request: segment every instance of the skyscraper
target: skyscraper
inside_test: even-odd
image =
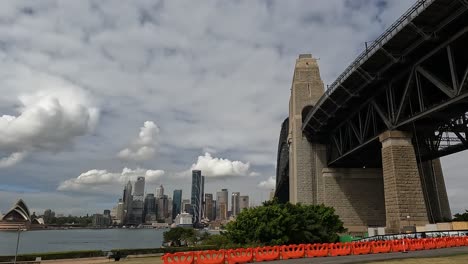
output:
[[[223,189],[219,192],[217,192],[217,202],[216,204],[217,208],[216,219],[221,220],[225,220],[227,219],[228,205],[228,191],[227,189]]]
[[[165,220],[169,217],[168,208],[169,208],[168,199],[167,195],[162,195],[164,196],[158,199],[157,198],[158,203],[157,210],[158,208],[157,219],[160,220]]]
[[[130,181],[129,180],[124,189],[123,195],[124,211],[124,218],[123,223],[126,224],[129,222],[130,216],[132,212],[132,204],[133,200],[132,193],[132,185]]]
[[[117,211],[116,220],[118,220],[118,223],[123,223],[125,220],[125,205],[122,199],[119,199],[119,201],[117,205]]]
[[[158,199],[163,197],[164,195],[164,188],[162,184],[157,188],[156,189],[156,198]]]
[[[174,189],[173,194],[172,215],[172,219],[175,219],[176,216],[181,213],[182,208],[182,190],[175,190]]]
[[[149,221],[155,221],[156,219],[156,200],[153,193],[148,193],[145,197],[144,205],[143,218],[144,222]]]
[[[239,210],[241,210],[238,212],[242,212],[242,210],[250,208],[249,207],[249,196],[240,196]]]
[[[231,206],[231,211],[233,216],[237,216],[239,214],[240,210],[240,192],[234,192],[232,193]]]
[[[205,196],[205,203],[204,216],[210,220],[215,220],[215,218],[213,215],[213,194],[209,193],[206,193]]]
[[[140,177],[142,176],[138,177],[134,185],[135,188],[134,189],[133,195],[136,196],[142,197],[142,199],[144,195],[145,183],[145,177]]]
[[[182,204],[182,209],[181,207],[182,212],[189,213],[191,213],[191,203],[190,199],[183,199]]]
[[[204,183],[204,178],[201,174],[201,170],[193,170],[192,173],[192,179],[191,206],[192,208],[191,213],[193,217],[193,224],[195,225],[199,224],[202,216],[203,197]]]

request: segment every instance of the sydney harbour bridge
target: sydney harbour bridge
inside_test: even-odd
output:
[[[324,89],[316,59],[308,54],[300,55],[296,62],[291,91],[289,116],[282,124],[278,149],[276,197],[283,202],[314,204],[323,204],[334,207],[350,231],[363,232],[370,226],[386,226],[388,232],[400,232],[409,217],[415,225],[440,222],[451,218],[444,178],[439,158],[468,149],[468,0],[421,0],[416,3],[360,54],[331,85]]]

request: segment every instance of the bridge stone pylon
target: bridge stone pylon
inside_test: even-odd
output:
[[[358,165],[354,167],[327,167],[327,146],[303,132],[303,121],[324,93],[324,86],[320,76],[318,61],[309,54],[301,54],[296,61],[289,105],[289,117],[284,121],[282,130],[288,131],[287,138],[281,132],[278,156],[278,164],[284,164],[278,168],[276,196],[293,203],[314,204],[322,204],[333,207],[344,223],[349,232],[360,233],[366,232],[368,227],[387,227],[387,232],[398,233],[404,226],[440,222],[451,216],[445,185],[439,159],[420,162],[416,157],[411,135],[402,131],[388,131],[380,135],[382,162],[382,167],[366,168]],[[283,197],[286,192],[290,197]]]

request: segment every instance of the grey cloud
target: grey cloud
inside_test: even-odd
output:
[[[7,184],[14,184],[20,180],[7,177],[10,173],[20,172],[25,185],[33,180],[55,185],[97,167],[112,173],[126,167],[162,168],[166,171],[183,171],[190,167],[203,149],[216,149],[216,157],[227,157],[250,164],[250,169],[265,175],[274,175],[276,151],[281,121],[287,116],[289,92],[295,60],[298,54],[311,52],[318,59],[324,83],[331,83],[364,47],[364,42],[372,40],[401,15],[414,1],[371,1],[356,8],[348,8],[344,1],[231,1],[222,3],[185,1],[126,1],[112,4],[102,1],[18,1],[2,2],[0,10],[0,33],[2,37],[0,48],[0,114],[17,115],[18,94],[34,94],[36,86],[26,83],[14,86],[8,81],[11,76],[19,76],[18,68],[25,67],[32,71],[29,81],[35,85],[38,75],[45,74],[79,87],[93,99],[92,107],[98,107],[102,114],[94,131],[73,138],[74,148],[58,153],[40,151],[28,156],[21,168],[0,170],[0,178]],[[148,120],[156,120],[159,127],[161,140],[157,157],[141,161],[116,159],[115,154],[131,145],[128,141],[135,138],[135,129]],[[257,202],[268,197],[267,191],[259,191],[255,177],[241,177],[208,185],[213,191],[225,184],[231,189],[242,189],[250,193]],[[191,186],[189,181],[162,177],[162,183],[172,188]],[[17,152],[23,149],[6,150],[0,146],[0,151]],[[24,8],[33,10],[32,14],[21,13]],[[449,192],[455,184],[447,180]],[[451,171],[447,169],[447,178],[453,177]],[[450,201],[455,201],[460,197],[457,193]]]

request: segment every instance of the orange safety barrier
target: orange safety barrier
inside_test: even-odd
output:
[[[408,250],[408,240],[406,239],[400,239],[398,240],[390,240],[389,242],[391,246],[391,252],[403,252]]]
[[[407,240],[409,245],[408,248],[410,251],[423,250],[424,248],[424,244],[422,240],[420,239],[409,239],[411,240]]]
[[[324,257],[328,256],[329,250],[328,244],[324,243],[322,244],[309,244],[305,246],[305,256],[308,257]]]
[[[161,257],[163,261],[164,264],[193,264],[194,262],[194,252],[180,252],[178,253],[174,253],[172,254],[168,253],[164,255]]]
[[[225,251],[223,250],[217,250],[219,251],[213,250],[207,250],[205,251],[198,251],[196,254],[197,259],[196,262],[198,264],[224,264],[225,260]]]
[[[444,238],[446,239],[446,243],[447,247],[456,247],[458,246],[458,242],[456,237],[446,237],[448,238]]]
[[[265,247],[259,247],[255,249],[255,261],[267,261],[278,260],[280,257],[280,247],[276,246],[271,247],[267,246]]]
[[[434,238],[436,244],[436,248],[445,248],[447,247],[445,238]]]
[[[371,251],[371,244],[367,242],[354,242],[356,243],[352,243],[353,250],[352,251],[353,253],[351,254],[356,255],[360,255],[369,254]]]
[[[391,250],[391,245],[389,241],[375,241],[371,243],[372,251],[374,253],[389,253]]]
[[[426,250],[435,249],[437,248],[436,240],[431,238],[426,238],[428,239],[422,239],[424,249]]]
[[[343,256],[350,255],[352,251],[352,248],[351,243],[335,243],[333,244],[329,244],[329,252],[330,256]]]
[[[237,249],[232,249],[227,251],[226,254],[226,259],[228,263],[229,264],[237,264],[253,262],[254,252],[253,248],[249,248],[243,249],[244,248],[241,248]]]
[[[468,237],[464,236],[466,237],[460,237],[463,242],[464,242],[464,246],[468,246]]]
[[[301,244],[302,245],[285,245],[281,246],[281,256],[283,260],[292,259],[303,258],[305,255],[305,245]]]
[[[465,246],[465,242],[463,237],[457,237],[455,238],[456,244],[457,247]]]

